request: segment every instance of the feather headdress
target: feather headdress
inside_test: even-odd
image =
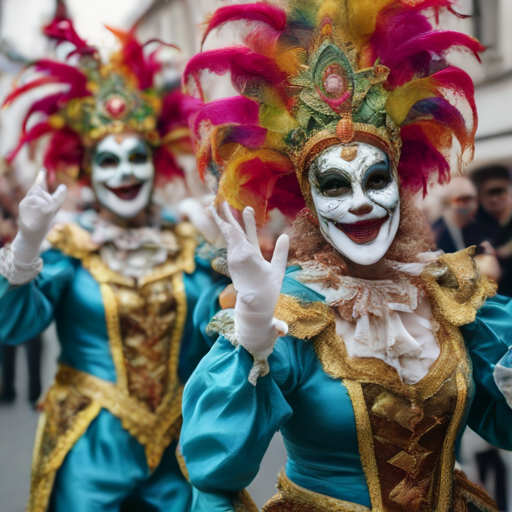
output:
[[[242,45],[202,52],[191,59],[184,73],[184,84],[195,97],[188,104],[189,123],[193,133],[200,174],[210,171],[219,179],[219,196],[238,209],[249,205],[255,208],[260,223],[264,221],[270,209],[276,208],[293,217],[309,200],[308,168],[314,158],[330,145],[366,142],[385,150],[400,177],[402,187],[426,193],[428,183],[436,180],[441,183],[448,180],[453,165],[463,168],[473,157],[477,119],[472,80],[464,71],[446,63],[445,56],[453,48],[469,51],[477,57],[484,47],[475,39],[457,32],[434,29],[431,20],[443,10],[453,12],[454,0],[287,0],[285,9],[266,2],[222,7],[215,12],[208,22],[203,40],[214,30],[231,21],[247,21]],[[217,74],[230,73],[233,85],[241,96],[205,103],[200,81],[202,70]]]
[[[78,36],[71,21],[62,12],[58,12],[57,17],[43,30],[46,35],[59,43],[68,42],[74,44],[74,49],[68,54],[67,59],[73,56],[78,60],[76,65],[45,59],[33,63],[29,67],[37,72],[29,82],[15,88],[6,98],[4,105],[8,105],[22,94],[48,84],[63,86],[61,91],[47,95],[32,104],[25,117],[18,145],[8,156],[8,160],[12,161],[23,145],[37,140],[44,135],[50,136],[44,155],[44,164],[52,180],[57,172],[63,172],[77,178],[84,167],[85,150],[91,147],[108,134],[131,132],[141,134],[152,148],[157,176],[157,184],[161,184],[183,174],[175,159],[175,153],[181,151],[191,152],[190,135],[183,107],[183,95],[179,89],[161,90],[155,86],[155,78],[160,69],[160,64],[156,58],[156,50],[146,56],[143,45],[138,42],[133,33],[110,29],[118,39],[121,48],[105,63],[101,61],[97,48],[89,45]],[[39,122],[32,122],[36,116]]]

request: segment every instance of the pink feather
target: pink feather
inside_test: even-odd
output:
[[[279,8],[262,2],[257,3],[225,6],[217,9],[210,19],[202,39],[201,48],[211,31],[229,22],[243,20],[249,22],[260,22],[269,25],[274,31],[281,32],[285,30],[287,22],[286,12]]]
[[[194,133],[197,135],[202,121],[208,120],[212,125],[231,124],[243,125],[258,124],[259,114],[259,108],[257,103],[247,98],[241,97],[226,98],[214,101],[206,104],[196,99],[187,97],[186,110],[190,126]]]
[[[399,161],[398,171],[403,187],[413,192],[423,191],[423,195],[426,195],[429,182],[433,181],[432,178],[436,176],[439,183],[444,183],[449,180],[450,172],[450,166],[446,158],[432,143],[418,124],[412,124],[402,128],[401,135],[403,143],[400,162]]]
[[[243,92],[248,84],[256,82],[265,82],[278,90],[282,89],[287,80],[287,74],[281,70],[273,59],[262,55],[244,47],[230,47],[230,48],[214,50],[200,53],[191,58],[186,67],[184,74],[184,83],[187,84],[191,75],[197,76],[200,71],[207,70],[212,73],[219,75],[223,75],[230,72],[232,83],[238,92]]]
[[[436,9],[449,8],[455,2],[448,0],[426,0],[414,6],[396,2],[381,11],[377,18],[376,27],[370,41],[372,58],[372,62],[380,58],[382,63],[390,68],[389,85],[393,87],[400,86],[417,76],[427,76],[431,73],[432,61],[434,55],[442,57],[451,48],[457,46],[466,48],[478,57],[478,53],[484,50],[483,46],[475,40],[465,35],[450,31],[433,31],[432,25],[422,11],[432,8]]]

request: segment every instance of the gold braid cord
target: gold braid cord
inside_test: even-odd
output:
[[[181,251],[138,281],[113,272],[101,260],[88,232],[73,224],[55,226],[48,238],[53,246],[68,255],[79,260],[99,284],[104,304],[109,341],[117,378],[115,384],[62,365],[45,400],[44,411],[39,422],[34,451],[29,512],[46,512],[56,473],[70,449],[103,408],[121,420],[122,426],[144,446],[148,465],[152,471],[159,465],[163,453],[172,441],[178,439],[181,426],[181,401],[183,386],[178,377],[178,369],[181,341],[187,317],[187,306],[183,276],[184,272],[193,272],[195,268],[194,256],[196,247],[195,230],[186,222],[174,228]]]
[[[467,512],[472,511],[497,512],[496,506],[483,490],[471,484],[459,473],[454,472],[454,448],[468,402],[472,368],[459,327],[474,321],[477,311],[489,297],[495,294],[495,285],[480,275],[472,257],[474,248],[445,256],[424,271],[419,284],[426,292],[431,303],[436,337],[441,349],[440,355],[425,378],[415,385],[404,385],[395,370],[377,358],[349,358],[343,341],[336,333],[333,313],[325,304],[304,304],[292,297],[282,296],[276,310],[276,317],[288,321],[291,335],[306,340],[310,339],[325,372],[342,381],[349,394],[354,410],[361,460],[367,481],[372,505],[371,510],[375,512]],[[279,483],[280,492],[263,508],[265,512],[305,511],[312,512],[369,510],[356,504],[345,503],[299,488],[282,474]]]

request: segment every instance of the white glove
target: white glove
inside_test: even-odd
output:
[[[258,242],[254,210],[247,207],[243,213],[245,232],[234,218],[227,203],[223,203],[222,209],[225,220],[214,211],[215,218],[227,242],[227,258],[229,270],[234,286],[238,293],[235,309],[235,331],[237,339],[257,360],[265,360],[271,353],[278,337],[288,334],[288,327],[286,323],[274,318],[274,312],[279,296],[286,268],[289,244],[288,235],[281,235],[277,242],[271,263],[263,258]]]
[[[67,193],[66,186],[61,184],[52,195],[48,191],[46,180],[46,172],[42,169],[38,174],[34,184],[25,197],[20,203],[19,208],[18,233],[11,246],[12,251],[16,262],[22,265],[30,265],[37,261],[39,257],[40,248],[51,226],[53,219],[65,200]]]
[[[205,239],[217,249],[226,247],[226,242],[222,233],[213,218],[211,206],[213,195],[206,195],[199,200],[190,197],[183,200],[178,204],[178,210],[180,214],[188,219],[199,232],[203,235]]]

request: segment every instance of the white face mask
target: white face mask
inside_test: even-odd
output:
[[[155,174],[154,164],[148,148],[142,139],[134,135],[124,138],[118,142],[114,136],[110,135],[101,141],[96,148],[92,166],[92,185],[100,204],[118,216],[129,219],[134,217],[149,205],[151,199]]]
[[[313,162],[309,171],[309,178],[313,200],[318,215],[320,228],[325,238],[342,254],[353,262],[363,265],[371,265],[383,258],[394,239],[398,228],[400,217],[400,199],[397,178],[391,170],[388,158],[382,150],[370,145],[362,143],[349,147],[338,145],[326,149]],[[346,159],[342,158],[342,149],[344,155]]]

